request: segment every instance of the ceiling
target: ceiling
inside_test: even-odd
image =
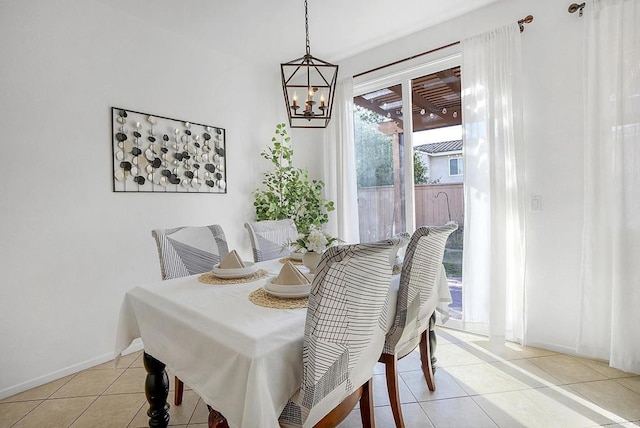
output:
[[[127,0],[99,0],[105,4],[149,23],[160,31],[167,31],[176,37],[207,50],[225,53],[235,58],[258,63],[277,70],[277,65],[304,56],[305,49],[304,0],[142,0],[134,2]],[[374,0],[308,0],[310,44],[312,56],[335,63],[366,50],[481,8],[499,0],[396,0],[392,1]],[[461,124],[460,101],[460,69],[453,69],[414,80],[412,115],[415,131]],[[355,102],[395,121],[398,128],[403,128],[403,116],[400,110],[402,92],[398,86],[372,97],[358,97]]]
[[[304,0],[148,0],[132,2],[128,0],[101,0],[104,4],[156,25],[160,31],[170,31],[192,43],[199,43],[245,59],[278,63],[289,61],[304,55],[305,49]],[[499,0],[396,0],[392,1],[374,0],[308,0],[311,54],[328,62],[336,62],[371,48],[486,6]]]

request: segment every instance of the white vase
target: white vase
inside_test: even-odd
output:
[[[315,274],[315,271],[320,261],[321,257],[321,253],[317,253],[312,251],[307,251],[309,252],[304,253],[302,257],[302,264],[309,269],[309,274]]]

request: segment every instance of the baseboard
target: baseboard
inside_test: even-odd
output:
[[[0,400],[59,379],[64,377],[112,360],[114,357],[113,353],[109,353],[62,369],[27,381],[0,391]],[[141,339],[135,339],[132,343],[123,353],[123,355],[129,354],[143,349],[143,345]]]
[[[576,351],[575,347],[571,347],[542,341],[526,341],[525,346],[534,347],[577,357],[595,359],[597,358],[581,354]],[[437,324],[445,329],[448,328],[464,331],[471,333],[488,336],[485,328],[475,326],[471,323],[464,323],[460,320],[450,319],[445,325]]]
[[[569,355],[571,356],[584,357],[584,355],[579,355],[576,351],[575,347],[572,347],[561,345],[546,342],[536,341],[526,341],[525,347],[526,346],[538,348]]]
[[[456,330],[459,330],[483,336],[488,336],[488,326],[484,323],[476,323],[466,322],[453,318],[449,318],[446,323],[442,324],[440,318],[436,324],[444,328],[448,328]]]

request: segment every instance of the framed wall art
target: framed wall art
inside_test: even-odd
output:
[[[113,192],[205,193],[223,194],[227,192],[226,169],[226,149],[225,130],[222,128],[112,107]]]

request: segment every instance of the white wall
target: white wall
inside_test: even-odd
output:
[[[542,195],[542,212],[527,212],[527,276],[528,338],[529,344],[570,352],[574,352],[577,330],[579,269],[581,245],[583,177],[582,162],[583,157],[582,64],[582,23],[577,14],[568,14],[565,3],[554,0],[525,1],[513,0],[499,2],[462,17],[403,38],[347,59],[340,64],[342,76],[351,75],[422,52],[460,40],[515,21],[529,14],[534,15],[534,22],[528,25],[522,36],[523,55],[526,162],[526,195]],[[440,52],[431,57],[441,57],[444,53]]]
[[[250,194],[261,182],[261,172],[270,166],[258,153],[269,144],[276,124],[284,120],[278,63],[250,65],[221,48],[234,42],[212,32],[209,40],[188,40],[179,30],[188,23],[172,26],[158,25],[151,7],[140,17],[123,4],[117,8],[107,1],[34,1],[0,1],[0,139],[3,183],[0,187],[0,345],[0,398],[112,358],[119,309],[124,293],[137,284],[161,278],[156,249],[149,230],[156,228],[217,223],[223,226],[231,247],[250,259],[250,245],[243,223],[254,216]],[[223,127],[227,133],[228,195],[112,193],[111,106]],[[296,144],[296,157],[317,157],[300,142]]]
[[[442,155],[440,156],[430,156],[431,159],[430,176],[431,179],[439,179],[439,184],[458,183],[463,183],[463,175],[450,175],[449,161],[454,155]]]

